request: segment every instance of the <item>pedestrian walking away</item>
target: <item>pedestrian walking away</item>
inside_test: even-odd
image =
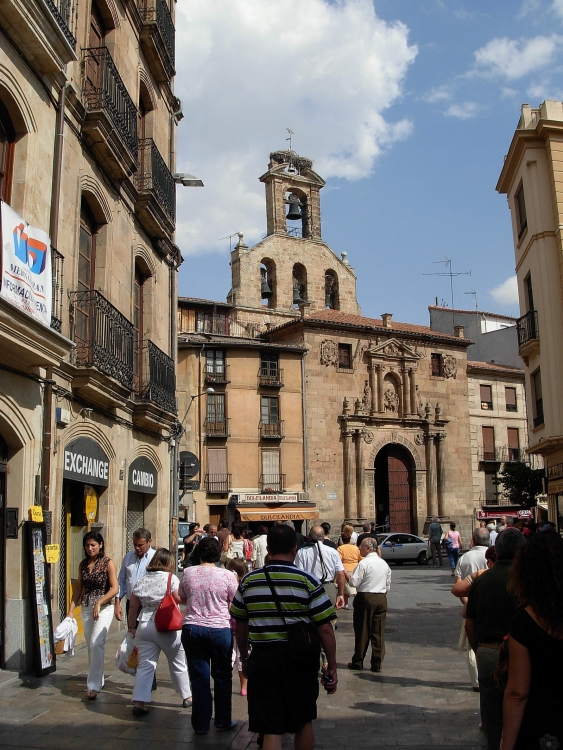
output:
[[[98,532],[88,532],[83,539],[85,558],[80,564],[78,574],[78,584],[74,592],[66,617],[72,617],[74,609],[80,603],[83,628],[88,648],[89,667],[87,681],[88,698],[93,701],[104,685],[104,665],[106,637],[114,615],[114,607],[111,602],[119,590],[115,565],[105,554],[104,539]]]
[[[473,531],[470,549],[460,557],[455,572],[455,577],[456,583],[479,570],[485,570],[487,566],[486,552],[489,546],[490,534],[488,528],[478,528]]]
[[[144,575],[136,584],[131,595],[128,617],[129,632],[134,636],[138,654],[138,662],[132,698],[134,715],[140,716],[149,712],[145,705],[151,701],[151,695],[157,664],[162,650],[168,661],[171,680],[176,692],[181,696],[184,708],[190,705],[191,690],[186,665],[185,655],[180,631],[158,632],[155,622],[155,615],[167,591],[169,577],[175,569],[175,556],[166,548],[159,548],[153,555]],[[170,590],[176,602],[181,602],[178,593],[179,581],[176,575],[172,575],[170,583]]]
[[[253,539],[252,560],[253,569],[257,569],[263,567],[266,554],[267,554],[267,528],[263,525],[258,527],[257,536]]]
[[[338,547],[337,551],[344,567],[346,582],[345,580],[344,605],[345,610],[349,608],[349,597],[356,595],[356,589],[350,585],[350,577],[355,568],[362,558],[359,548],[355,544],[351,543],[351,534],[347,531],[342,531],[341,536],[342,544]]]
[[[456,529],[456,522],[450,522],[450,529],[446,532],[445,539],[446,549],[450,563],[451,572],[451,576],[455,576],[455,571],[459,558],[460,552],[462,548],[462,539],[460,533]]]
[[[344,606],[344,588],[345,580],[344,567],[337,550],[323,544],[325,536],[324,530],[321,525],[312,527],[309,533],[309,542],[298,550],[295,557],[295,565],[299,568],[312,574],[321,582],[332,604],[338,609]]]
[[[371,664],[371,671],[380,672],[385,653],[385,642],[384,638],[387,608],[387,596],[391,583],[391,570],[385,561],[378,556],[378,541],[368,537],[363,540],[360,547],[361,560],[350,577],[350,584],[358,590],[354,600],[353,622],[355,642],[355,647],[351,662],[347,663],[349,669],[363,670],[363,664],[370,642],[372,647]]]
[[[439,567],[443,567],[441,545],[441,541],[443,534],[443,530],[436,516],[434,516],[428,530],[428,544],[429,544],[433,562],[432,567],[434,568]]]
[[[319,637],[327,657],[327,666],[320,680],[329,694],[335,692],[337,687],[336,644],[332,623],[336,616],[334,608],[319,581],[311,574],[294,566],[297,542],[295,531],[288,526],[276,525],[269,530],[267,537],[270,562],[263,568],[249,573],[241,582],[231,607],[231,613],[236,622],[235,633],[244,672],[248,678],[248,701],[249,731],[259,733],[263,738],[263,750],[281,750],[283,733],[295,733],[294,744],[296,750],[313,750],[315,742],[312,721],[317,718],[319,650],[308,656],[298,656],[290,644],[289,629],[297,625],[304,629],[312,627]]]

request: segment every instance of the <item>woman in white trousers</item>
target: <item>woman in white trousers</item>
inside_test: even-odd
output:
[[[151,702],[151,690],[160,652],[163,651],[168,661],[171,680],[175,689],[181,696],[185,708],[191,705],[191,689],[187,669],[185,655],[181,640],[181,631],[160,632],[156,629],[154,618],[160,604],[166,593],[169,576],[175,568],[175,559],[171,552],[163,548],[158,548],[148,566],[146,574],[138,581],[133,590],[130,602],[128,620],[129,630],[135,638],[135,644],[138,650],[138,663],[132,699],[134,716],[141,716],[147,713],[146,703]],[[178,594],[179,580],[176,575],[171,575],[171,592],[176,601],[180,602]]]
[[[94,700],[104,684],[104,653],[106,637],[113,618],[114,611],[112,600],[119,590],[115,565],[105,554],[103,537],[97,532],[88,532],[82,540],[86,556],[79,567],[78,585],[75,590],[67,615],[71,618],[75,608],[80,601],[83,627],[88,647],[89,667],[87,683],[88,698]]]

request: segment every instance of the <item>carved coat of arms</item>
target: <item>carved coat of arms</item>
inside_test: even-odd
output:
[[[451,355],[446,355],[443,360],[443,370],[445,378],[457,378],[457,361],[455,357]]]
[[[320,351],[320,362],[326,366],[331,365],[336,365],[338,362],[338,348],[335,342],[331,340],[325,340],[321,342]]]

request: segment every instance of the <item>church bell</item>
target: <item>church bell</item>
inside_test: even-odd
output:
[[[292,221],[297,221],[302,219],[301,204],[299,200],[296,195],[291,194],[288,199],[289,208],[286,219]]]
[[[272,291],[269,284],[265,273],[263,273],[261,277],[261,299],[272,297]]]

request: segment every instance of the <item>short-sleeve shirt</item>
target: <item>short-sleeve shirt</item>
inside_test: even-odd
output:
[[[295,565],[302,570],[312,573],[317,579],[323,583],[331,582],[335,579],[336,573],[345,570],[337,550],[317,542],[308,544],[298,550],[295,559]]]
[[[290,563],[278,561],[267,565],[268,572],[279,598],[286,622],[290,625],[303,620],[313,623],[317,627],[336,619],[336,613],[323,587],[315,577]],[[246,575],[241,581],[230,608],[231,615],[236,620],[249,621],[249,639],[254,647],[287,642],[288,638],[284,622],[279,614],[262,567]]]
[[[179,588],[179,596],[187,599],[185,614],[183,621],[183,625],[198,625],[211,628],[230,628],[229,606],[237,590],[238,580],[235,574],[231,571],[213,566],[200,565],[185,569]]]
[[[511,560],[498,560],[493,567],[477,577],[469,589],[466,613],[467,618],[476,621],[476,633],[477,641],[482,643],[501,642],[509,631],[513,617],[516,611],[516,603],[513,597],[507,592]]]
[[[429,538],[432,543],[439,543],[441,539],[443,532],[441,525],[437,522],[432,522],[428,528],[428,532]]]
[[[345,571],[352,572],[356,566],[362,559],[362,557],[359,549],[355,544],[347,543],[338,547],[337,551],[342,561]]]
[[[159,607],[162,600],[166,593],[168,581],[169,573],[162,571],[148,571],[135,585],[132,593],[140,599],[142,608],[139,615],[139,622],[145,622],[154,619],[154,616]],[[171,592],[176,591],[179,586],[179,579],[173,574],[171,580]]]

